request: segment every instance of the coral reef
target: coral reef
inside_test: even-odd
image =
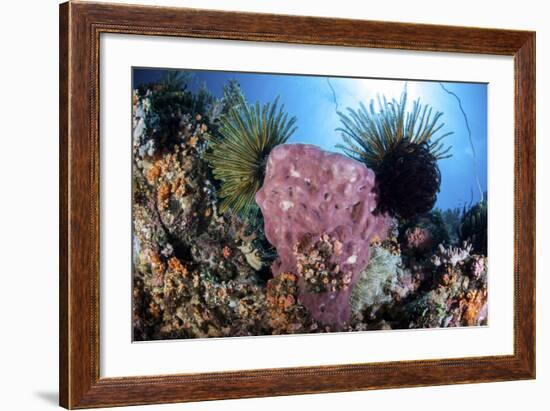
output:
[[[166,148],[170,149],[182,139],[192,134],[193,130],[185,127],[194,125],[188,120],[197,116],[204,117],[208,121],[213,101],[212,95],[204,88],[200,88],[198,92],[194,93],[188,90],[188,77],[177,71],[168,71],[162,82],[142,87],[134,92],[133,98],[134,106],[134,121],[133,140],[134,148],[141,148],[143,154],[153,155],[158,148]]]
[[[132,180],[133,338],[140,341],[166,339],[227,337],[486,325],[488,321],[487,266],[487,206],[486,199],[467,210],[431,210],[440,181],[436,160],[447,157],[449,150],[441,145],[441,113],[432,114],[431,109],[415,102],[410,113],[406,109],[406,92],[399,102],[379,101],[379,110],[363,107],[342,117],[346,156],[328,152],[311,145],[287,144],[296,120],[285,115],[277,100],[263,106],[248,104],[237,81],[228,81],[217,99],[203,86],[192,85],[192,77],[179,71],[168,71],[162,80],[142,85],[133,92],[132,156],[133,160]]]
[[[161,87],[153,91],[149,90],[140,97],[139,93],[134,93],[134,160],[133,245],[134,267],[134,339],[203,337],[229,335],[250,335],[264,332],[264,323],[261,318],[265,308],[265,293],[256,279],[256,272],[264,266],[257,246],[258,235],[243,219],[219,216],[215,191],[209,168],[203,157],[209,138],[210,120],[200,114],[192,116],[182,111],[171,121],[178,124],[176,135],[166,139],[159,135],[151,118],[157,115],[151,111],[150,100],[162,100],[173,93]]]
[[[412,301],[404,308],[410,321],[409,328],[425,328],[480,325],[486,324],[487,318],[487,280],[485,262],[484,258],[471,253],[473,248],[471,244],[465,243],[460,247],[444,247],[440,244],[438,252],[431,259],[433,266],[432,272],[431,287],[425,292]]]
[[[369,243],[376,236],[385,237],[389,219],[384,215],[373,215],[376,204],[376,195],[373,191],[375,182],[374,173],[359,163],[338,154],[325,152],[314,146],[299,144],[287,144],[275,147],[268,159],[264,184],[255,197],[264,217],[266,238],[277,249],[278,257],[272,268],[274,275],[284,272],[302,272],[299,301],[310,310],[314,318],[328,325],[342,325],[349,320],[349,294],[355,283],[361,270],[366,266],[369,256]],[[311,287],[311,281],[326,280],[330,283],[327,287]],[[318,270],[321,265],[327,274],[318,273],[305,279],[309,272]],[[323,249],[329,246],[330,253]],[[332,289],[333,280],[336,286]]]
[[[272,334],[288,334],[308,332],[315,332],[320,326],[313,320],[306,308],[297,303],[298,295],[298,276],[292,273],[283,272],[268,282],[266,295],[267,301],[268,325],[273,329]]]

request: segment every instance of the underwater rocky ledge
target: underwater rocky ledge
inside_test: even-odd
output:
[[[250,201],[253,206],[245,213],[226,212],[221,194],[223,190],[212,151],[228,126],[225,122],[245,102],[235,84],[227,85],[222,99],[164,84],[136,89],[133,96],[133,336],[135,341],[239,336],[472,326],[487,325],[487,279],[486,236],[480,228],[486,223],[486,203],[482,202],[466,210],[430,210],[405,219],[380,209],[375,172],[364,164],[343,154],[329,153],[314,146],[279,142],[265,157],[265,172]]]

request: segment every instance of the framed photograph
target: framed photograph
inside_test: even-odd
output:
[[[68,409],[528,379],[535,378],[535,36],[534,32],[139,6],[70,2],[60,5],[60,404]]]

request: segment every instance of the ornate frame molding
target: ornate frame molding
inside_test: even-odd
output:
[[[179,8],[120,5],[72,1],[60,5],[60,405],[67,408],[83,408],[328,392],[527,379],[535,378],[535,32],[276,15],[226,12]],[[514,355],[504,356],[310,367],[140,377],[100,378],[99,367],[99,111],[99,54],[101,33],[113,33],[295,43],[430,51],[493,54],[513,56],[515,64],[515,248]]]

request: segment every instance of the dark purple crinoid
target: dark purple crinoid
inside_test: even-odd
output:
[[[441,179],[440,171],[435,157],[426,143],[419,144],[407,142],[402,142],[387,152],[376,170],[377,180],[377,188],[380,196],[379,209],[383,212],[387,212],[401,218],[409,219],[430,211],[435,204],[440,187]]]

